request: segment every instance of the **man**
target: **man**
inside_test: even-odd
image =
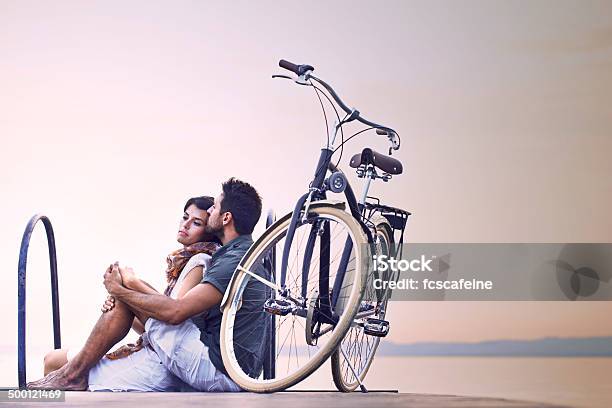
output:
[[[239,387],[229,378],[223,365],[220,348],[220,328],[222,315],[218,307],[237,265],[252,243],[251,234],[261,214],[261,200],[255,189],[248,184],[233,178],[222,184],[222,191],[211,208],[206,230],[219,238],[223,245],[213,256],[210,267],[205,271],[201,284],[197,285],[179,300],[158,294],[136,292],[123,286],[120,269],[117,264],[111,265],[104,275],[104,284],[110,294],[115,297],[115,308],[100,317],[81,351],[65,365],[42,379],[28,384],[29,389],[87,390],[90,371],[97,377],[96,389],[104,389],[105,378],[111,377],[114,360],[100,361],[110,348],[127,334],[136,315],[145,325],[145,340],[159,359],[159,364],[143,371],[167,370],[195,390],[206,391],[240,391]],[[243,369],[256,375],[261,371],[263,350],[263,295],[264,291],[259,282],[253,280],[246,288],[250,301],[233,335],[245,348],[237,358]],[[147,382],[124,379],[132,385],[128,389],[142,391],[175,390],[170,382],[141,385]],[[127,376],[147,375],[156,373],[141,373],[132,369]],[[260,268],[256,273],[264,275]]]

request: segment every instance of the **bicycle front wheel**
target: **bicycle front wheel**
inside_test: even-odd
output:
[[[243,389],[255,392],[271,392],[283,390],[301,381],[313,372],[325,361],[338,345],[349,328],[360,304],[367,271],[367,240],[361,227],[352,216],[342,209],[326,203],[312,203],[306,222],[299,222],[290,247],[289,260],[284,282],[284,291],[279,290],[283,281],[276,267],[280,262],[291,217],[291,213],[275,222],[252,247],[242,260],[227,291],[228,296],[223,306],[223,316],[221,326],[221,349],[224,365],[231,378]],[[266,333],[262,341],[267,351],[266,360],[263,370],[256,372],[247,372],[240,363],[240,354],[246,345],[238,338],[241,319],[255,318],[256,313],[258,318],[264,313]],[[258,292],[265,298],[264,306],[256,310],[243,306],[248,305],[254,292],[249,295],[249,285],[255,281],[266,284],[265,289]],[[263,279],[247,273],[264,263],[269,265],[270,273]]]

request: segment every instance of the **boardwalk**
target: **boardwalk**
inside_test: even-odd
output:
[[[286,392],[271,394],[261,394],[241,393],[229,394],[197,393],[105,393],[71,392],[67,394],[65,403],[45,404],[54,407],[102,407],[106,408],[117,407],[159,408],[171,407],[176,408],[200,406],[204,407],[227,408],[267,408],[281,406],[294,408],[301,407],[368,408],[380,407],[391,408],[400,407],[423,408],[470,408],[474,407],[503,408],[531,408],[540,407],[545,408],[562,407],[558,405],[502,399],[444,395],[380,392],[343,394],[336,392]],[[23,402],[12,406],[40,408],[42,403],[27,403]]]

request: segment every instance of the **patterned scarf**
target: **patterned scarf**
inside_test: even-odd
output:
[[[168,266],[166,270],[166,276],[168,285],[163,294],[169,296],[174,288],[183,269],[191,257],[200,253],[205,253],[212,256],[219,247],[218,243],[210,242],[197,242],[189,246],[179,249],[169,254],[166,259]],[[143,348],[143,340],[141,335],[135,343],[129,343],[120,347],[116,350],[106,354],[107,359],[114,360],[126,357],[133,353],[138,351]]]
[[[175,251],[168,255],[166,259],[168,266],[166,270],[166,274],[168,285],[164,293],[165,295],[169,296],[173,289],[183,269],[191,257],[199,253],[205,253],[212,256],[219,247],[219,245],[213,242],[199,242]]]

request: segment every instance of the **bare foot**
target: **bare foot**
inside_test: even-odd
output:
[[[87,390],[88,385],[87,376],[77,377],[70,375],[70,371],[67,369],[68,364],[59,369],[50,373],[42,379],[27,383],[26,388],[29,389],[52,390],[65,390],[70,391]]]

